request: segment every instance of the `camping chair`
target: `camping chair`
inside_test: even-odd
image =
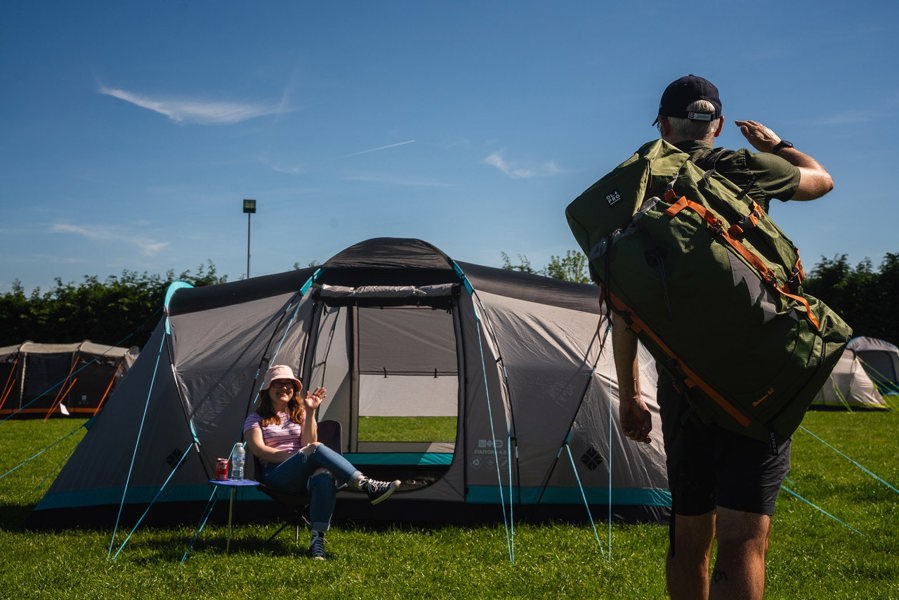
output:
[[[272,499],[282,511],[285,517],[285,523],[269,537],[267,541],[271,541],[286,528],[291,525],[295,525],[296,533],[296,542],[299,543],[300,526],[306,527],[309,523],[306,514],[310,499],[307,494],[292,494],[270,488],[264,481],[264,470],[260,460],[254,456],[253,460],[256,478],[259,482],[257,488]],[[325,420],[317,423],[319,442],[324,444],[334,451],[342,454],[341,445],[341,438],[342,432],[340,422],[332,420]]]

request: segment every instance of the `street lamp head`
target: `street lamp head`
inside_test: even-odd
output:
[[[243,213],[252,214],[256,213],[256,199],[243,199]]]

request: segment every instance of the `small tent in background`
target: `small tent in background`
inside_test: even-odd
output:
[[[166,298],[166,314],[140,356],[33,513],[29,525],[112,523],[119,511],[134,515],[154,503],[146,520],[196,519],[209,496],[217,457],[227,457],[233,444],[241,440],[243,420],[254,408],[264,370],[271,364],[291,365],[310,389],[324,384],[329,394],[317,417],[341,422],[343,454],[368,474],[384,472],[405,482],[390,501],[373,509],[361,493],[340,491],[336,518],[424,521],[502,520],[509,516],[586,518],[585,499],[599,517],[663,520],[669,511],[665,458],[659,435],[649,444],[632,444],[619,432],[616,379],[607,328],[601,329],[597,287],[455,261],[430,244],[414,239],[379,238],[359,243],[335,255],[322,266],[195,289],[173,285]],[[644,353],[645,401],[652,407],[655,432],[660,430],[652,360]],[[267,515],[262,494],[250,489],[236,508],[246,519]]]
[[[137,347],[127,348],[96,344],[87,340],[79,343],[63,344],[47,344],[28,341],[18,345],[0,348],[0,382],[3,386],[0,395],[0,414],[11,416],[44,417],[69,414],[92,417],[100,409],[119,379],[133,365],[138,353]]]
[[[880,339],[869,337],[856,337],[849,341],[847,348],[853,350],[866,371],[882,395],[899,395],[899,348],[893,344]]]
[[[812,402],[809,408],[814,409],[834,408],[851,410],[860,409],[867,409],[884,410],[889,408],[853,350],[846,348],[824,385]]]

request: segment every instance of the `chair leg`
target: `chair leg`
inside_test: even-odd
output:
[[[268,539],[267,542],[270,542],[288,526],[292,523],[286,522],[282,524],[280,528],[275,531]]]
[[[267,542],[271,542],[276,537],[285,529],[290,525],[295,524],[295,543],[299,544],[300,532],[301,527],[304,526],[307,528],[311,525],[305,515],[301,515],[299,519],[286,520],[267,540]]]

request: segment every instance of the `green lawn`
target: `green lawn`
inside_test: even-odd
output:
[[[665,598],[662,564],[668,534],[664,526],[613,524],[610,557],[606,524],[600,523],[601,550],[589,525],[515,525],[515,563],[510,562],[503,525],[485,527],[395,528],[380,530],[340,525],[329,534],[330,561],[311,562],[288,533],[268,544],[263,542],[274,529],[269,525],[236,525],[230,554],[225,553],[226,527],[209,525],[187,562],[179,562],[194,528],[139,529],[116,561],[106,558],[112,532],[74,529],[54,532],[24,531],[22,522],[82,434],[83,429],[0,482],[0,598],[270,598],[274,596],[321,598]],[[859,534],[787,493],[780,496],[770,548],[767,597],[787,599],[862,598],[899,598],[899,496],[802,430],[795,435],[790,488],[855,529]],[[804,426],[893,485],[899,488],[898,410],[885,413],[812,412],[806,418]],[[0,421],[0,474],[78,427],[79,421]]]
[[[359,417],[359,440],[368,442],[399,441],[428,442],[451,442],[455,441],[457,430],[457,417]]]

